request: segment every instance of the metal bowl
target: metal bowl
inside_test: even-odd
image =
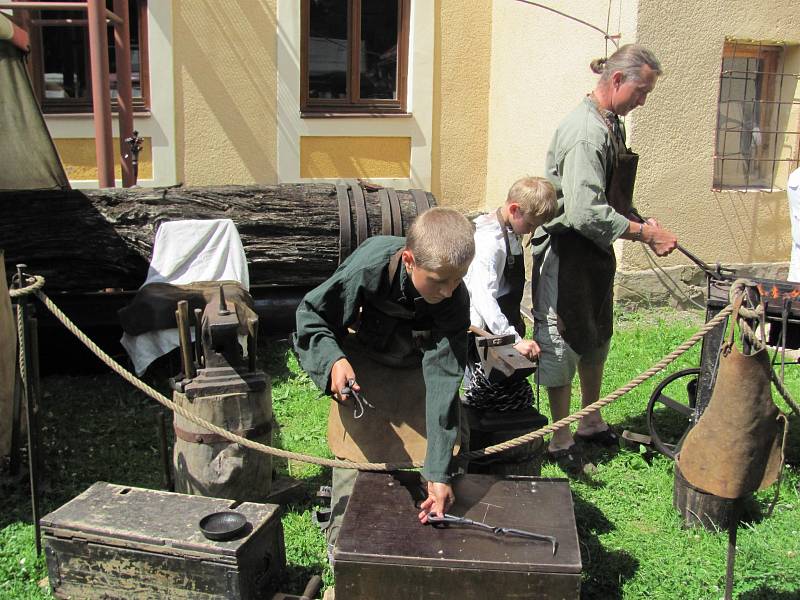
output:
[[[204,536],[209,540],[220,541],[224,541],[233,539],[237,537],[244,531],[248,524],[246,517],[238,512],[230,511],[223,511],[209,514],[203,517],[199,522],[199,527]]]

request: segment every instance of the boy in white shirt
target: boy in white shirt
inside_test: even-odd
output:
[[[524,339],[525,325],[519,311],[525,284],[525,267],[521,238],[554,217],[557,210],[556,190],[547,179],[539,177],[525,177],[516,181],[510,189],[505,203],[495,211],[475,218],[475,240],[476,254],[464,280],[470,296],[470,323],[495,335],[511,334],[515,336],[515,349],[530,360],[539,355],[539,346],[532,340]],[[464,404],[477,409],[503,412],[532,406],[532,390],[526,379],[492,385],[484,376],[472,342],[465,380]]]

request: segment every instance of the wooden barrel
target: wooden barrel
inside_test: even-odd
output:
[[[31,272],[46,276],[48,292],[59,291],[92,292],[107,289],[137,290],[146,276],[156,229],[161,222],[182,219],[233,219],[247,255],[251,285],[312,287],[327,279],[346,256],[368,237],[381,234],[404,235],[418,213],[436,204],[432,194],[419,190],[406,191],[363,186],[305,183],[272,185],[154,188],[120,188],[89,190],[0,192],[5,217],[0,222],[0,234],[6,253],[6,265],[25,262]]]
[[[272,456],[246,448],[204,429],[175,413],[174,426],[176,435],[173,456],[176,492],[244,501],[264,502],[271,490],[272,472]],[[173,393],[173,400],[199,417],[227,430],[252,440],[268,445],[272,443],[272,414],[270,381],[267,376],[265,389],[243,393],[232,393],[196,397],[192,399],[177,391]]]
[[[687,528],[699,525],[711,531],[723,531],[727,529],[733,520],[738,519],[737,505],[741,503],[743,499],[726,499],[703,491],[693,486],[684,478],[676,460],[674,464],[675,470],[673,496],[673,506],[681,515]]]

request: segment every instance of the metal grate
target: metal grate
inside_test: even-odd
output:
[[[729,40],[724,47],[720,76],[714,161],[713,190],[735,189],[745,191],[775,191],[775,182],[784,179],[792,169],[800,166],[800,127],[794,105],[800,106],[800,101],[794,98],[800,74],[785,72],[785,47],[779,45],[749,44]]]

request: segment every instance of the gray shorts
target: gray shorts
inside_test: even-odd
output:
[[[610,341],[584,355],[577,354],[564,340],[559,331],[559,318],[556,311],[558,296],[558,279],[559,259],[548,246],[540,266],[540,273],[537,287],[534,291],[533,312],[535,320],[534,327],[534,338],[541,350],[538,368],[535,375],[537,383],[546,387],[556,387],[571,385],[579,362],[585,365],[603,364],[607,358]]]

